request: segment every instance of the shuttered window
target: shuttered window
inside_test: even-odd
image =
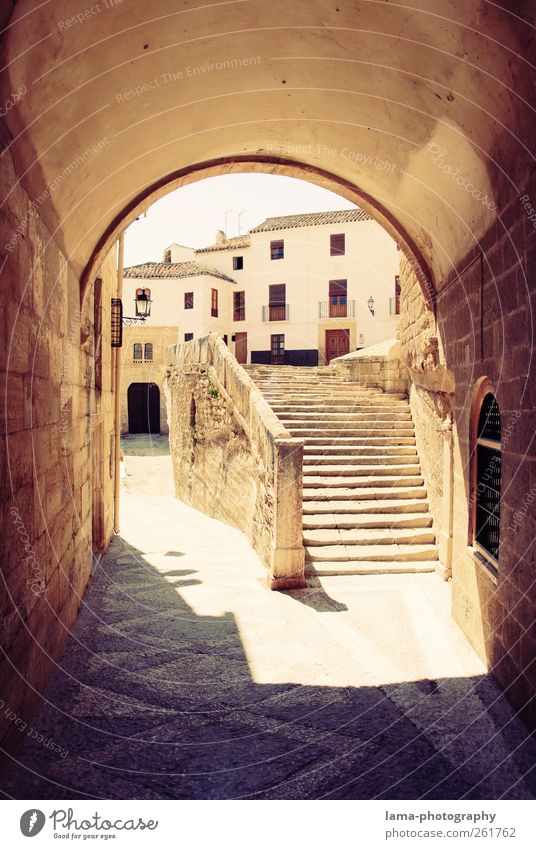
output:
[[[218,289],[211,289],[211,317],[218,317]]]
[[[330,256],[345,255],[345,234],[330,234]]]
[[[275,260],[279,259],[284,258],[284,240],[274,240],[270,242],[270,252],[271,260]]]
[[[244,291],[240,292],[233,292],[233,321],[241,321],[245,320],[245,292]]]

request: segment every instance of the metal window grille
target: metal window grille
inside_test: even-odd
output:
[[[476,450],[476,487],[475,540],[495,561],[499,561],[500,536],[501,468],[502,464],[501,443],[501,429],[500,412],[495,396],[491,393],[485,396],[479,415]]]
[[[112,298],[111,303],[111,346],[117,348],[122,347],[122,318],[123,314],[122,309],[122,300],[117,298]]]

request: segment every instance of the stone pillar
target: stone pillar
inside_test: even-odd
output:
[[[438,539],[439,553],[439,559],[436,571],[443,580],[448,580],[452,575],[453,516],[453,491],[454,481],[453,458],[453,423],[450,412],[437,429],[443,435],[443,459],[442,470],[443,488]]]
[[[302,588],[306,586],[304,571],[305,557],[303,542],[302,503],[303,477],[303,440],[298,438],[277,438],[274,442],[274,515],[269,584],[271,589],[279,589]]]

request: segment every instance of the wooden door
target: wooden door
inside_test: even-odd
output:
[[[333,359],[349,353],[349,330],[340,329],[335,330],[325,330],[326,337],[325,354],[328,363]]]
[[[237,332],[235,335],[235,356],[239,364],[247,364],[247,332]]]

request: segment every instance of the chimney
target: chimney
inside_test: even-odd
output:
[[[225,232],[222,230],[218,230],[216,233],[215,240],[215,244],[218,245],[224,244],[227,241]]]

